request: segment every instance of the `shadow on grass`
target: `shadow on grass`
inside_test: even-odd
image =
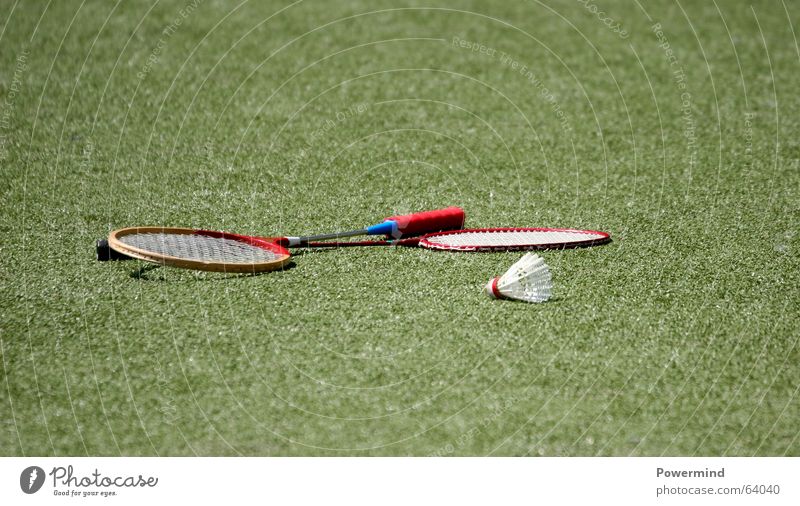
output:
[[[503,304],[511,304],[515,306],[519,305],[521,307],[529,306],[538,307],[548,307],[553,305],[557,305],[564,300],[562,296],[552,296],[552,297],[542,302],[531,302],[522,300],[506,298],[500,299],[493,299],[488,302],[495,303],[499,302]]]
[[[199,282],[220,281],[262,276],[271,274],[275,275],[283,271],[294,269],[296,265],[293,261],[277,270],[251,273],[234,273],[214,272],[186,269],[166,267],[156,264],[143,264],[128,273],[131,278],[139,281],[156,282],[194,281]]]

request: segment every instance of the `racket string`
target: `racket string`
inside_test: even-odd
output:
[[[246,264],[268,262],[280,259],[284,256],[274,251],[231,239],[188,234],[152,233],[141,233],[123,236],[119,238],[123,244],[149,252],[187,260],[233,264],[240,263]]]
[[[522,230],[518,231],[492,231],[468,232],[437,235],[427,238],[428,243],[449,247],[501,247],[526,246],[540,244],[564,244],[604,238],[604,236],[590,232],[574,231],[541,231]]]

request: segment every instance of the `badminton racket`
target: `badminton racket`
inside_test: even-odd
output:
[[[456,206],[443,209],[389,217],[382,222],[365,228],[350,231],[313,235],[264,238],[214,231],[167,227],[133,227],[116,230],[111,233],[106,243],[99,241],[97,245],[98,260],[121,259],[128,257],[169,266],[200,270],[228,272],[262,272],[281,268],[291,259],[287,247],[298,247],[325,240],[362,235],[384,235],[395,239],[436,230],[449,230],[463,227],[465,212]]]

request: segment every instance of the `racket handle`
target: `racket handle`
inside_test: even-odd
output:
[[[396,238],[413,235],[417,235],[445,230],[454,230],[463,228],[465,217],[465,211],[459,207],[450,207],[442,209],[389,217],[382,223],[369,228],[371,235],[384,234],[391,235]]]

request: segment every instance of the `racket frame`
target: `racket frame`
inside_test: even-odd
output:
[[[108,239],[108,243],[111,248],[119,253],[141,260],[168,266],[197,270],[232,273],[250,273],[263,272],[281,269],[292,260],[289,251],[269,239],[221,232],[173,227],[145,227],[124,228],[112,231]],[[141,249],[125,243],[120,239],[129,235],[155,233],[185,235],[200,235],[237,241],[253,246],[268,250],[280,256],[276,259],[268,261],[248,263],[233,263],[193,260],[158,253]]]
[[[419,247],[436,250],[470,252],[488,252],[560,249],[568,249],[606,244],[612,240],[608,233],[600,231],[568,228],[514,227],[500,227],[496,228],[466,229],[437,232],[424,235],[419,240]],[[431,242],[431,238],[449,235],[475,233],[493,233],[495,232],[558,232],[577,233],[601,237],[594,237],[581,241],[558,242],[538,244],[534,243],[517,245],[444,245]]]

